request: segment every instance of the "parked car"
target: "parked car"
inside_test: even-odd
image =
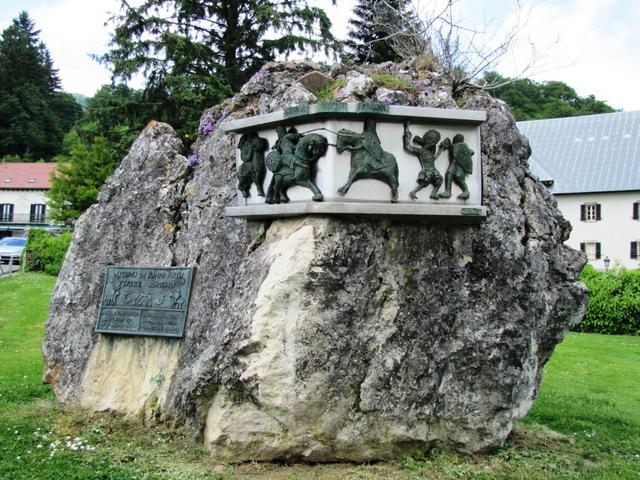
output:
[[[26,245],[27,239],[20,237],[6,237],[0,240],[0,263],[5,264],[9,264],[11,263],[15,265],[19,264],[21,254]]]

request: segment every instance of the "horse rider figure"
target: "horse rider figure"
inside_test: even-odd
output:
[[[371,119],[366,119],[364,122],[363,132],[359,134],[364,148],[369,154],[367,157],[367,162],[371,170],[383,171],[388,168],[386,164],[382,160],[385,153],[381,145],[381,142],[377,134],[375,120]]]
[[[338,133],[336,146],[338,153],[350,150],[351,156],[349,177],[346,183],[338,189],[339,194],[346,194],[354,182],[363,179],[374,179],[384,182],[391,188],[392,202],[397,201],[398,179],[398,169],[395,157],[390,153],[385,151],[382,146],[376,130],[376,121],[370,118],[364,120],[363,131],[359,133],[346,129],[341,129]]]
[[[300,134],[293,126],[287,130],[281,126],[277,126],[276,131],[278,137],[272,150],[267,156],[265,162],[268,168],[273,174],[266,196],[266,203],[285,203],[289,201],[286,191],[290,186],[299,185],[311,189],[313,193],[313,201],[319,201],[323,200],[323,195],[315,184],[312,179],[311,163],[316,161],[326,153],[328,143],[325,137],[317,134]]]
[[[284,164],[290,167],[293,167],[296,146],[303,135],[299,133],[295,127],[290,127],[288,131],[282,126],[277,126],[276,131],[278,138],[275,143],[274,148],[279,153]]]

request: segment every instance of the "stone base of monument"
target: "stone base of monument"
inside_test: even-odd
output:
[[[304,160],[304,152],[288,156],[285,135],[274,130],[259,136],[225,132],[220,124],[316,101],[296,80],[314,68],[305,64],[278,63],[267,66],[235,97],[204,113],[199,138],[193,148],[200,164],[188,165],[180,139],[168,124],[151,123],[102,189],[98,202],[79,220],[52,299],[44,346],[45,379],[66,406],[109,411],[184,427],[216,460],[238,462],[255,460],[368,461],[398,457],[436,445],[466,452],[490,450],[502,445],[516,420],[525,415],[535,399],[545,363],[570,327],[582,319],[587,291],[577,280],[585,257],[563,244],[570,228],[543,185],[526,169],[530,148],[504,105],[482,91],[468,91],[463,103],[466,109],[486,112],[486,121],[478,127],[477,144],[468,143],[474,170],[483,175],[467,182],[477,202],[429,196],[435,186],[427,184],[415,201],[406,198],[421,167],[418,156],[404,151],[403,123],[394,123],[390,136],[380,135],[380,149],[397,157],[399,169],[414,168],[399,202],[391,203],[389,184],[380,180],[386,201],[314,201],[309,198],[265,205],[254,180],[266,189],[270,179],[239,175],[238,146],[253,160],[265,159],[274,148],[284,162]],[[435,76],[406,97],[417,107],[448,107],[447,120],[458,117],[457,103],[441,76]],[[344,161],[328,142],[296,140],[315,154],[306,159]],[[419,78],[418,73],[385,64],[347,74],[345,90],[352,78],[381,73]],[[418,125],[415,119],[410,128],[425,138],[418,153],[431,162],[430,124]],[[191,297],[175,272],[176,267],[194,267]],[[340,91],[340,97],[365,102],[375,99],[375,84],[365,95]],[[349,118],[351,131],[363,136],[366,119]],[[452,140],[459,129],[436,125]],[[456,158],[434,165],[441,175]],[[244,205],[238,187],[246,187],[251,201]],[[361,199],[371,192],[356,189],[351,195]],[[380,127],[386,117],[378,113],[373,117]],[[248,218],[229,216],[239,211]],[[454,185],[452,198],[462,190]]]
[[[421,220],[430,222],[445,221],[460,223],[476,223],[482,221],[486,214],[486,207],[481,206],[469,207],[458,205],[444,205],[397,203],[393,204],[372,202],[365,203],[355,202],[324,202],[316,203],[300,202],[272,205],[254,205],[227,207],[223,212],[230,217],[241,217],[255,220],[266,218],[289,217],[307,215],[348,215],[370,217],[380,217],[413,220]]]

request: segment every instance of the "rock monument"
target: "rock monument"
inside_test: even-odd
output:
[[[381,142],[381,151],[396,156],[402,177],[401,156],[415,163],[408,187],[400,181],[398,200],[392,206],[393,166],[385,171],[389,182],[369,178],[360,182],[380,182],[393,209],[421,200],[464,208],[466,186],[474,196],[473,177],[482,169],[482,218],[467,224],[436,217],[402,218],[387,216],[317,214],[252,220],[226,215],[224,210],[258,196],[264,207],[283,208],[284,196],[298,188],[316,206],[326,201],[298,182],[314,178],[313,167],[336,148],[316,138],[290,157],[285,137],[292,132],[289,124],[266,145],[258,136],[224,132],[222,124],[317,102],[315,94],[296,80],[321,67],[305,63],[275,63],[265,66],[234,97],[204,112],[189,162],[183,144],[169,125],[151,122],[101,190],[98,201],[77,222],[74,237],[55,288],[46,330],[44,377],[64,404],[183,425],[219,460],[366,461],[393,457],[438,444],[461,451],[475,452],[498,448],[535,399],[544,365],[568,329],[583,317],[587,290],[576,280],[585,260],[581,254],[562,244],[570,230],[544,186],[528,172],[529,143],[519,132],[505,104],[478,90],[455,96],[442,75],[390,64],[351,69],[338,65],[324,75],[336,82],[335,99],[346,104],[392,100],[407,106],[485,112],[478,148],[467,134],[447,141],[413,124],[397,123],[397,143]],[[107,266],[150,267],[195,267],[182,338],[96,333],[96,327]],[[276,203],[263,204],[274,171],[282,175]],[[375,82],[392,74],[407,88],[395,91]],[[369,165],[389,159],[373,145]],[[366,123],[354,121],[350,132],[367,136]],[[295,158],[310,165],[308,172],[294,172]],[[420,186],[416,201],[407,194]],[[261,159],[276,170],[263,171]],[[264,193],[255,186],[264,181]]]

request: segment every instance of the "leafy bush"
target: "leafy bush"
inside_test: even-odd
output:
[[[343,78],[338,78],[328,85],[316,92],[315,94],[318,102],[327,102],[334,101],[337,93],[339,89],[346,85],[347,81]]]
[[[589,288],[589,303],[584,320],[574,330],[593,333],[612,334],[640,335],[640,269],[632,270],[627,270],[623,268],[611,270],[607,272],[599,272],[588,264],[581,274],[580,280]]]
[[[45,230],[41,229],[30,229],[26,249],[28,252],[28,259],[26,267],[28,271],[43,271],[50,275],[58,275],[72,236],[72,232],[66,232],[56,236]]]

